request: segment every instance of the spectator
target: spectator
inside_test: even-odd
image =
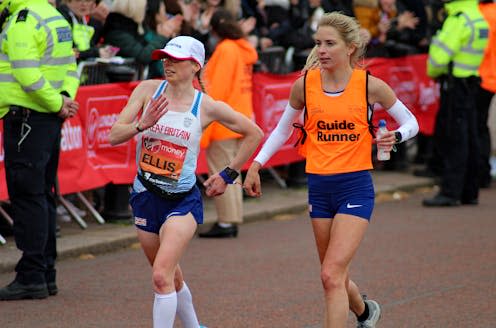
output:
[[[173,15],[183,15],[183,20],[180,32],[181,35],[186,35],[191,36],[197,39],[202,39],[202,38],[206,40],[206,36],[196,29],[200,15],[201,5],[198,0],[165,0],[165,4],[166,8],[168,14]]]
[[[239,0],[195,0],[199,1],[200,7],[199,13],[194,19],[197,21],[193,23],[196,34],[199,40],[203,42],[206,48],[206,56],[207,58],[211,56],[216,44],[217,40],[211,37],[210,32],[210,22],[212,17],[216,10],[220,8],[224,8],[231,12],[232,15],[237,18],[240,17],[240,12],[241,8],[239,3],[237,1]]]
[[[262,38],[262,35],[266,34],[268,30],[268,18],[266,13],[264,9],[265,4],[263,0],[241,0],[241,15],[243,19],[254,19],[255,23],[251,32],[250,30],[248,37],[250,41],[256,48],[265,49],[272,44],[271,40]]]
[[[95,34],[95,28],[91,25],[101,25],[100,23],[95,21],[91,18],[87,19],[98,3],[96,0],[63,0],[58,9],[71,26],[74,42],[74,48],[78,61],[83,61],[92,58],[100,57],[103,58],[109,58],[116,54],[111,45],[101,46],[97,44],[101,36]]]
[[[283,40],[288,34],[293,32],[289,16],[290,0],[264,0],[263,9],[267,18],[266,29],[260,33],[260,49],[263,50],[274,45],[278,46],[280,45],[284,46],[284,42]]]
[[[360,24],[360,26],[368,32],[368,37],[371,43],[369,46],[379,44],[379,40],[380,32],[379,28],[380,16],[379,4],[378,0],[353,0],[353,11],[357,20]]]
[[[410,4],[410,8],[406,7],[403,1],[389,0],[380,0],[381,15],[385,15],[390,18],[389,27],[386,32],[385,45],[388,57],[396,57],[419,53],[424,50],[427,51],[427,40],[425,26],[422,29],[421,21],[417,14],[425,18],[425,9],[422,13],[423,6],[417,6]],[[417,9],[417,12],[412,11]]]
[[[103,29],[106,18],[108,15],[110,10],[108,6],[104,1],[98,0],[95,7],[94,5],[89,16],[89,20],[88,24],[94,28],[95,32],[93,37],[95,41],[95,43],[100,45],[104,44],[103,39]],[[114,49],[113,54],[117,54],[116,49]]]
[[[289,14],[291,25],[294,32],[285,36],[283,42],[285,47],[291,47],[295,48],[295,52],[312,48],[314,44],[312,36],[316,32],[318,23],[324,12],[321,2],[321,0],[293,0],[290,7]]]
[[[239,11],[236,7],[231,5],[232,1],[227,4],[225,0],[205,0],[201,2],[201,10],[195,28],[203,34],[208,34],[210,27],[210,22],[213,15],[218,8],[223,7],[231,11],[234,17],[238,17]]]
[[[448,15],[440,30],[432,40],[429,50],[427,73],[430,77],[438,80],[441,87],[440,107],[437,115],[434,136],[434,144],[437,152],[441,155],[442,165],[441,187],[439,193],[432,198],[423,200],[423,206],[456,206],[462,204],[477,205],[478,201],[479,184],[478,175],[478,162],[480,154],[477,132],[476,93],[480,83],[479,68],[488,39],[488,25],[478,8],[478,0],[457,0],[445,3],[445,8]]]
[[[147,0],[147,7],[143,24],[145,32],[144,37],[146,41],[150,41],[160,37],[157,31],[162,30],[161,35],[175,35],[180,32],[182,21],[182,14],[173,15],[166,12],[165,2],[162,0]],[[149,72],[148,77],[151,78],[163,77],[163,64],[159,61],[152,61],[149,65]]]
[[[366,57],[396,57],[419,52],[419,46],[425,47],[426,43],[425,33],[422,35],[421,28],[417,29],[419,19],[416,15],[417,12],[425,18],[425,11],[422,13],[418,6],[411,5],[407,8],[401,1],[391,0],[354,0],[354,6],[355,14],[362,27],[366,28],[370,36]]]
[[[98,22],[103,25],[110,11],[109,6],[105,1],[99,1],[96,2],[97,5],[94,7],[90,14],[93,19]]]
[[[210,96],[216,100],[223,101],[229,105],[236,111],[251,119],[254,119],[252,100],[252,78],[253,66],[258,58],[256,50],[248,41],[239,23],[227,9],[219,8],[213,15],[211,21],[211,35],[219,40],[213,54],[207,64],[205,71],[206,88]],[[215,197],[214,201],[217,214],[217,221],[208,232],[200,233],[199,237],[211,238],[236,237],[238,233],[238,224],[242,223],[243,217],[243,199],[241,183],[228,186],[223,195]],[[210,176],[228,166],[235,156],[242,142],[241,135],[234,132],[218,123],[214,123],[204,131],[202,141],[203,147],[207,146],[207,162]],[[225,83],[226,77],[229,79],[229,83]]]
[[[429,24],[428,16],[426,6],[423,1],[413,0],[397,0],[401,4],[400,7],[404,10],[412,12],[414,16],[418,18],[418,22],[415,27],[415,33],[417,36],[418,43],[416,45],[421,53],[427,53],[429,44],[430,36],[428,28]]]
[[[120,48],[119,56],[132,58],[138,63],[146,67],[152,62],[151,57],[151,53],[155,50],[164,46],[168,40],[176,35],[179,31],[182,20],[182,16],[178,15],[169,18],[163,22],[157,22],[155,30],[151,30],[149,26],[144,26],[145,13],[147,8],[147,0],[114,0],[112,4],[111,11],[107,17],[103,31],[104,42]],[[150,65],[147,78],[154,78],[159,76],[160,72],[154,70],[154,66]]]

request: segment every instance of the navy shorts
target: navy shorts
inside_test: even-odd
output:
[[[132,209],[136,227],[145,231],[159,234],[160,228],[169,217],[174,216],[182,216],[191,212],[197,223],[202,225],[203,221],[203,204],[200,191],[197,186],[194,186],[192,191],[182,199],[178,200],[167,200],[147,190],[138,193],[133,190],[130,196],[130,204]]]
[[[374,206],[375,194],[371,175],[369,171],[360,171],[356,172],[328,175],[308,174],[308,193],[309,213],[311,218],[334,218],[337,213],[357,216],[365,219],[370,220]]]

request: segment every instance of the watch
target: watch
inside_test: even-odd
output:
[[[239,176],[239,172],[230,168],[231,167],[226,167],[224,170],[224,171],[229,178],[233,181]]]
[[[400,143],[402,140],[402,136],[400,132],[399,131],[395,131],[395,143]]]

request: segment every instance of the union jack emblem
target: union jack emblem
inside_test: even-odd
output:
[[[144,218],[135,217],[135,225],[143,226],[147,226],[147,220]]]

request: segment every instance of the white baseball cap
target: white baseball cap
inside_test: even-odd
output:
[[[205,49],[203,43],[196,39],[192,37],[188,36],[179,36],[170,40],[163,49],[157,49],[152,52],[152,60],[157,60],[169,56],[175,59],[182,60],[193,60],[199,64],[202,68],[204,66],[205,54]]]

